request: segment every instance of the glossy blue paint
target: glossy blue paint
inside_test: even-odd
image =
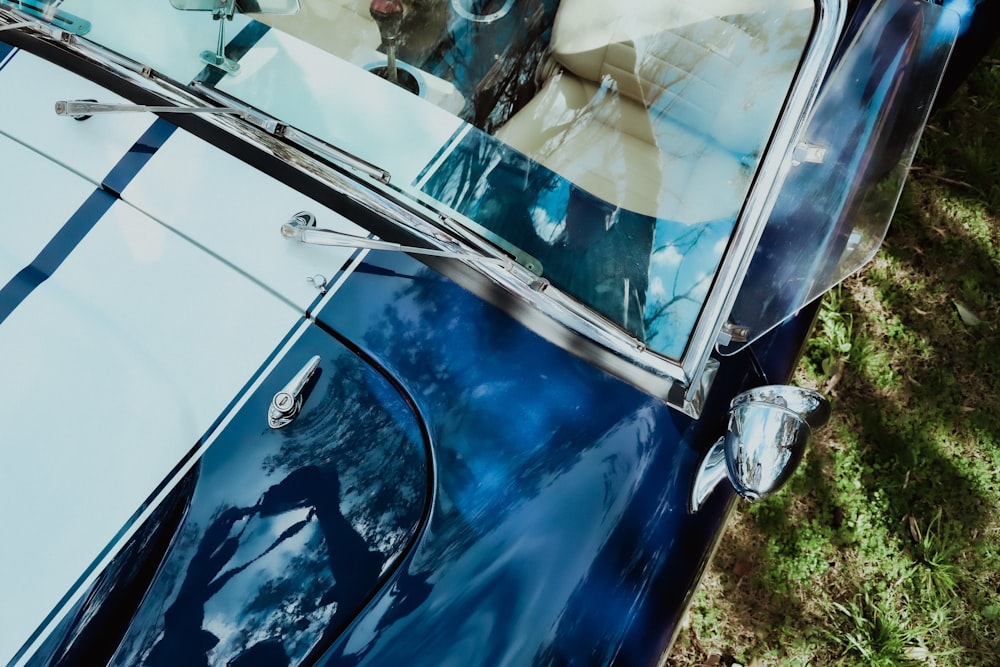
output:
[[[302,336],[203,456],[191,503],[176,540],[110,665],[193,665],[214,663],[249,664],[265,655],[271,665],[279,654],[293,664],[305,659],[317,642],[329,641],[349,622],[410,545],[428,506],[429,470],[421,428],[405,399],[382,375],[313,327]],[[299,417],[281,431],[268,428],[264,419],[270,400],[314,353],[322,357],[321,370]]]
[[[36,660],[38,664],[58,663],[131,665],[300,664],[319,646],[328,645],[390,575],[412,543],[428,512],[431,490],[431,471],[425,434],[406,396],[384,375],[315,326],[308,328],[246,401],[164,503],[92,587],[85,600]],[[269,429],[265,416],[272,397],[316,353],[322,360],[298,419],[281,430]]]
[[[508,317],[410,258],[373,253],[318,315],[318,320],[370,354],[409,391],[428,425],[437,467],[436,501],[426,529],[398,577],[376,597],[321,663],[328,665],[381,665],[558,664],[576,661],[601,663],[617,656],[627,664],[654,663],[676,629],[687,598],[723,520],[730,495],[722,490],[697,517],[685,510],[697,459],[721,428],[723,408],[697,423],[536,336]]]
[[[725,395],[697,423],[546,341],[429,268],[404,255],[373,253],[318,314],[319,326],[311,326],[248,399],[154,517],[124,549],[38,656],[36,665],[58,662],[128,664],[208,664],[207,656],[233,664],[424,665],[593,662],[654,663],[672,636],[725,517],[732,494],[720,489],[696,517],[685,512],[695,464],[725,422]],[[297,421],[279,432],[265,426],[268,400],[314,353],[323,356],[322,369]],[[725,386],[748,379],[751,366],[742,355],[731,359],[722,375]]]

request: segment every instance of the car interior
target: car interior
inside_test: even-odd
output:
[[[702,3],[582,0],[520,2],[492,0],[410,0],[402,5],[402,22],[397,39],[399,61],[454,84],[465,100],[462,118],[611,204],[646,215],[692,222],[728,215],[741,199],[769,138],[813,29],[815,10],[813,0],[709,0]],[[382,0],[300,0],[300,12],[286,16],[261,14],[254,17],[359,65],[370,61],[386,46],[372,12]],[[718,188],[721,181],[738,187]]]

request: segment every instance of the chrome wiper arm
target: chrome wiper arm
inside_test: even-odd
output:
[[[93,100],[60,100],[55,103],[55,111],[57,115],[70,117],[79,120],[84,120],[95,114],[130,112],[207,114],[233,115],[275,136],[281,137],[334,162],[363,173],[385,184],[389,184],[392,178],[388,171],[347,152],[318,140],[276,120],[243,106],[218,106],[208,107],[186,106],[158,106],[123,103],[104,103]],[[201,88],[200,91],[214,101],[229,102],[227,98],[207,88]]]
[[[36,21],[22,21],[24,22],[12,23],[13,24],[0,25],[0,31],[3,31],[16,29],[37,26],[42,25]]]
[[[364,249],[385,250],[420,255],[439,257],[496,265],[509,269],[513,269],[513,261],[508,258],[499,258],[473,254],[469,252],[451,251],[402,245],[397,243],[358,236],[335,230],[315,227],[315,217],[310,213],[304,211],[296,214],[287,222],[281,225],[281,235],[286,239],[299,241],[303,243],[330,246]]]
[[[232,114],[244,118],[246,117],[246,111],[235,107],[190,107],[141,105],[125,103],[105,103],[89,100],[60,100],[55,103],[55,114],[62,116],[68,116],[80,119],[96,114],[107,113],[139,112],[162,113],[179,113]]]

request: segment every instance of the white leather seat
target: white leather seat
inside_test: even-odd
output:
[[[563,0],[557,12],[552,41],[552,57],[558,66],[538,95],[503,126],[496,136],[587,191],[615,205],[644,214],[689,223],[736,216],[760,155],[767,143],[810,34],[814,12],[811,0],[675,0],[674,4],[636,0],[614,3],[603,0]]]

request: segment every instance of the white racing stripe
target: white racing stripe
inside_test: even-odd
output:
[[[33,110],[47,108],[54,91],[50,85],[20,87],[35,76],[45,78],[51,66],[21,51],[0,73],[0,90],[18,90],[0,108],[0,156],[16,164],[0,182],[5,213],[0,226],[9,240],[0,251],[0,301],[14,293],[0,309],[0,419],[5,460],[0,469],[0,515],[5,547],[0,558],[0,664],[9,662],[47,619],[55,623],[134,528],[129,522],[199,442],[282,342],[319,295],[305,277],[319,273],[339,286],[351,249],[314,248],[282,239],[278,229],[299,208],[310,208],[324,225],[360,231],[342,218],[178,129],[134,177],[119,161],[154,120],[147,114],[116,116],[110,125],[37,115]],[[125,184],[123,200],[97,186],[111,174]],[[67,242],[63,239],[71,221],[88,217]],[[69,75],[55,78],[75,91],[84,89]],[[25,275],[32,275],[30,290],[11,289]],[[232,187],[219,188],[220,174],[232,177]],[[106,92],[90,87],[89,97],[108,99]]]
[[[0,134],[0,157],[6,167],[0,180],[0,200],[4,208],[2,224],[4,239],[0,247],[0,288],[5,285],[37,255],[94,189],[94,184],[53,164],[50,160]]]
[[[0,570],[4,617],[0,623],[0,659],[9,658],[156,488],[202,436],[299,318],[299,313],[121,201],[106,214],[51,278],[38,287],[0,327],[0,347],[5,353],[0,421],[4,424],[5,460],[0,479],[0,525],[4,525],[6,545]]]
[[[182,130],[178,130],[122,192],[123,198],[274,291],[304,312],[320,294],[309,279],[320,275],[330,282],[354,253],[354,249],[308,245],[281,237],[280,227],[299,211],[307,210],[316,216],[318,226],[367,237],[368,232],[337,213]]]

